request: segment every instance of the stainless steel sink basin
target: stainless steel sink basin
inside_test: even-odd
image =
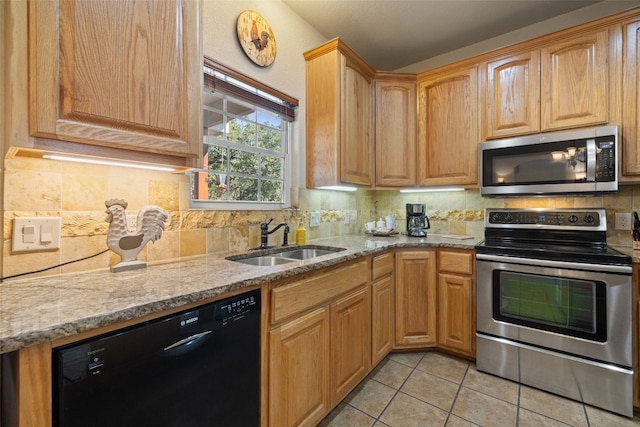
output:
[[[299,261],[296,259],[288,258],[277,256],[256,256],[256,257],[233,259],[233,261],[242,263],[247,264],[259,266],[271,266],[284,264],[292,262]]]
[[[333,250],[314,248],[305,248],[303,249],[298,249],[281,252],[273,254],[273,255],[278,257],[293,258],[297,260],[302,260],[316,257],[331,254],[338,251]]]
[[[345,250],[344,248],[334,247],[295,247],[286,249],[274,250],[270,250],[263,252],[247,255],[239,255],[227,257],[226,259],[233,261],[251,265],[262,266],[271,266],[284,264],[297,261],[304,260],[334,253]]]

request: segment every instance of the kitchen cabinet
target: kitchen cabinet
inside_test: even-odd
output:
[[[533,50],[493,60],[482,65],[485,89],[481,102],[480,112],[482,119],[483,139],[499,138],[538,132],[540,128],[540,87],[539,64],[539,50]]]
[[[394,347],[395,319],[395,297],[394,274],[394,254],[390,252],[372,257],[372,331],[371,352],[372,366],[376,366]]]
[[[437,329],[437,305],[436,250],[420,250],[418,251],[400,251],[395,254],[396,293],[395,297],[396,315],[395,348],[415,348],[434,347],[437,343],[436,339]]]
[[[269,426],[279,426],[316,425],[330,409],[329,397],[329,308],[324,306],[269,331],[269,378],[269,394],[271,398],[269,410]]]
[[[622,29],[623,86],[622,101],[622,145],[621,168],[622,175],[631,176],[640,176],[640,133],[639,128],[640,122],[640,23],[637,19],[623,24]]]
[[[475,329],[474,263],[475,259],[473,251],[448,249],[438,249],[438,332],[437,336],[438,348],[448,350],[467,357],[475,357]]]
[[[106,2],[67,0],[31,1],[29,5],[29,90],[30,108],[29,127],[32,136],[76,143],[71,145],[57,144],[64,150],[89,154],[95,152],[82,147],[77,143],[185,158],[196,157],[201,151],[201,107],[202,56],[200,38],[200,2],[196,0],[171,0],[159,2],[134,2],[121,0]]]
[[[269,363],[268,388],[269,392],[268,417],[270,426],[282,426],[315,425],[369,373],[371,366],[371,304],[369,259],[364,259],[356,262],[334,267],[283,283],[275,284],[270,293]]]
[[[306,62],[306,157],[307,187],[313,188],[346,184],[351,184],[363,187],[371,187],[374,183],[375,166],[374,135],[373,80],[375,72],[371,67],[340,40],[336,38],[304,54]]]
[[[588,125],[607,123],[608,119],[609,52],[608,29],[600,30],[559,40],[544,46],[540,49],[541,113],[541,131]]]
[[[418,75],[418,168],[417,185],[455,185],[476,186],[478,181],[477,171],[478,159],[478,145],[479,141],[477,113],[478,109],[478,84],[477,67],[475,66],[449,69],[435,73],[426,72]]]
[[[607,123],[609,119],[609,52],[608,29],[594,31],[555,39],[537,48],[492,59],[482,65],[483,82],[482,112],[482,139],[500,138],[551,130]]]
[[[400,187],[415,186],[416,180],[416,74],[382,73],[378,72],[376,76],[375,85],[375,183],[377,187]]]
[[[331,405],[335,406],[368,374],[371,368],[371,292],[369,287],[365,287],[338,300],[330,305],[330,324],[331,336],[330,340],[331,358]]]

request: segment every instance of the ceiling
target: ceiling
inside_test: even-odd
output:
[[[373,67],[378,70],[394,70],[485,40],[597,3],[602,0],[583,1],[578,0],[284,0],[285,4],[328,39],[339,37]]]

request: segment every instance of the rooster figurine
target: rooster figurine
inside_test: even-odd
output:
[[[137,217],[137,229],[133,231],[128,229],[125,210],[129,204],[122,199],[113,199],[105,201],[107,216],[105,220],[109,225],[107,236],[107,247],[121,256],[121,261],[110,268],[112,272],[131,270],[145,267],[146,263],[137,259],[138,254],[149,241],[155,242],[161,237],[168,215],[163,209],[157,206],[147,206],[140,210]]]

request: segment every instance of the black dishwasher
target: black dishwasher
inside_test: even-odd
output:
[[[53,349],[53,426],[58,427],[125,427],[129,426],[180,427],[206,427],[260,426],[260,291],[256,290],[84,341]]]

